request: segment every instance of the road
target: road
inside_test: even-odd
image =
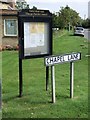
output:
[[[89,41],[90,39],[90,30],[86,29],[85,28],[85,32],[84,37],[88,39]]]

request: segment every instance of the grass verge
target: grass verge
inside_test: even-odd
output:
[[[64,32],[64,34],[60,36],[59,34],[60,32],[56,33],[58,34],[54,33],[53,46],[53,54],[55,55],[60,54],[64,54],[74,52],[81,52],[82,54],[82,60],[80,61],[75,62],[75,66],[74,71],[75,69],[74,76],[74,98],[72,99],[68,98],[70,97],[70,91],[69,87],[70,83],[69,77],[70,73],[69,68],[69,63],[62,64],[58,65],[55,66],[56,89],[56,103],[54,104],[51,103],[51,82],[49,77],[49,90],[45,92],[45,71],[44,60],[43,58],[39,59],[35,59],[23,60],[23,94],[22,98],[18,98],[18,69],[18,52],[14,51],[4,51],[3,54],[3,65],[2,63],[3,69],[3,79],[2,84],[3,102],[2,104],[3,110],[2,114],[3,118],[88,118],[88,63],[88,59],[86,56],[88,53],[88,43],[86,39],[78,36],[73,36],[72,33]]]

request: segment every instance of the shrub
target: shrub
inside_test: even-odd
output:
[[[0,51],[9,50],[9,51],[14,50],[19,50],[19,46],[17,44],[16,46],[6,45],[4,46],[0,45]]]

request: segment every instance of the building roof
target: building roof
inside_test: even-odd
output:
[[[15,0],[0,0],[1,5],[0,3],[0,9],[9,9],[13,10],[16,9],[15,6]]]
[[[8,3],[6,4],[10,3],[6,0],[0,0],[0,2],[4,3]]]
[[[0,0],[0,2],[5,3],[16,2],[13,0]]]
[[[0,10],[0,15],[3,16],[17,16],[17,12],[19,11],[15,10],[12,10],[2,9],[4,10]]]

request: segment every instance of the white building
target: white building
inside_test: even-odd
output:
[[[88,3],[88,17],[90,20],[90,0]]]

